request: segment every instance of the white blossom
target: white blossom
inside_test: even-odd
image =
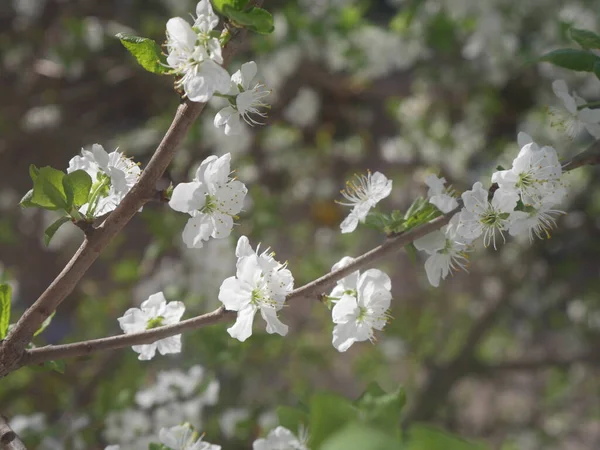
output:
[[[172,450],[220,450],[221,446],[208,443],[209,442],[202,442],[202,437],[199,437],[198,435],[188,423],[183,425],[179,425],[169,428],[162,428],[159,433],[160,442],[168,447]]]
[[[174,324],[179,322],[185,310],[184,303],[177,301],[167,303],[163,293],[159,292],[150,296],[146,301],[141,304],[140,308],[129,308],[122,317],[118,319],[121,328],[127,334],[140,332],[161,326]],[[161,355],[172,353],[177,353],[181,352],[181,334],[161,339],[151,344],[134,345],[131,349],[140,354],[138,359],[143,360],[149,360],[153,358],[157,349]]]
[[[451,272],[460,269],[466,270],[466,265],[468,261],[466,253],[469,249],[470,242],[457,234],[457,228],[460,215],[455,214],[448,225],[441,230],[437,230],[425,236],[414,241],[414,246],[419,250],[430,254],[425,263],[425,268],[428,279],[432,286],[438,287],[441,279],[445,279]]]
[[[182,398],[188,398],[195,392],[205,378],[205,372],[203,367],[199,365],[195,365],[189,369],[187,373],[177,369],[162,371],[158,373],[156,381],[153,385],[145,389],[138,390],[135,396],[136,404],[145,409],[146,409]]]
[[[221,66],[223,62],[219,40],[214,37],[210,37],[210,32],[218,23],[218,17],[215,15],[209,0],[201,0],[198,4],[196,10],[198,16],[195,21],[194,28],[185,20],[179,17],[171,18],[167,23],[167,64],[177,74],[181,76],[176,85],[183,88],[187,96],[191,101],[200,102],[207,102],[215,92],[226,93],[230,86],[229,73]]]
[[[335,302],[332,312],[332,317],[335,324],[332,343],[338,351],[345,352],[353,343],[367,340],[374,341],[374,329],[383,330],[389,318],[388,312],[391,302],[391,280],[385,273],[376,269],[370,269],[361,274],[357,271],[338,281],[336,286],[328,296]],[[350,264],[354,259],[349,257],[345,257],[332,267],[332,272]]]
[[[513,214],[518,200],[518,194],[514,191],[503,190],[499,188],[495,191],[491,203],[488,199],[488,191],[483,188],[481,182],[476,182],[473,186],[472,190],[467,191],[462,194],[462,198],[464,206],[460,213],[459,222],[457,229],[457,233],[462,237],[468,240],[473,240],[482,235],[484,236],[484,245],[487,247],[493,240],[494,248],[496,248],[496,231],[499,231],[504,240],[503,231],[507,230],[514,218]]]
[[[591,109],[586,106],[586,101],[580,97],[575,93],[571,95],[566,84],[563,80],[555,80],[552,85],[553,90],[556,96],[561,99],[565,107],[566,111],[562,111],[556,108],[552,108],[552,112],[558,116],[558,122],[555,123],[564,127],[567,134],[572,138],[576,136],[585,128],[595,139],[600,139],[600,109]]]
[[[266,438],[260,438],[254,441],[252,448],[254,450],[308,450],[305,444],[305,439],[300,439],[294,435],[291,431],[284,427],[278,425],[278,427],[270,431]]]
[[[562,168],[555,149],[549,146],[540,147],[532,141],[523,146],[518,155],[513,161],[511,169],[495,172],[492,176],[492,182],[497,183],[500,189],[517,192],[525,205],[532,205],[542,202],[547,196],[561,197],[565,192],[560,182]]]
[[[229,91],[226,95],[230,100],[230,105],[220,110],[215,117],[214,124],[217,128],[224,127],[224,131],[226,135],[236,135],[241,133],[241,123],[240,118],[250,125],[260,124],[252,115],[256,115],[260,117],[266,117],[265,112],[260,108],[268,108],[268,105],[262,100],[271,93],[261,84],[253,82],[257,72],[256,62],[252,61],[242,65],[241,69],[234,73],[231,78],[231,86]]]
[[[116,150],[108,154],[100,144],[94,144],[91,151],[82,149],[81,154],[69,160],[68,174],[78,170],[83,170],[92,178],[92,186],[90,190],[89,202],[80,208],[81,213],[90,217],[97,217],[105,214],[115,209],[121,201],[136,183],[140,175],[141,171],[138,165]]]
[[[340,226],[342,233],[349,233],[355,230],[359,222],[364,222],[369,211],[381,200],[387,197],[391,193],[392,185],[392,181],[387,179],[382,173],[378,172],[373,173],[369,172],[365,175],[356,175],[357,182],[347,182],[346,189],[341,191],[342,195],[346,198],[347,202],[339,202],[340,204],[352,207],[353,209]]]
[[[285,336],[288,331],[288,326],[283,324],[277,316],[277,312],[283,308],[286,296],[293,290],[293,277],[290,271],[283,265],[273,259],[273,254],[264,253],[260,255],[250,249],[246,236],[241,236],[236,251],[238,258],[236,276],[228,278],[222,283],[219,294],[219,299],[228,310],[238,311],[236,323],[227,330],[231,336],[243,342],[252,335],[252,325],[255,314],[258,310],[267,324],[266,331],[271,334],[275,333]]]
[[[453,196],[451,191],[444,186],[446,182],[445,178],[439,178],[435,175],[431,174],[425,178],[425,182],[429,188],[428,192],[429,202],[438,208],[444,214],[449,212],[458,207],[458,202]]]
[[[203,161],[197,171],[194,180],[189,183],[181,183],[176,186],[169,202],[170,207],[176,211],[188,213],[191,217],[186,224],[182,235],[184,243],[190,248],[201,248],[203,244],[209,237],[218,238],[228,237],[234,224],[234,218],[242,209],[244,199],[247,193],[247,188],[241,181],[229,179],[231,154],[227,153],[219,158],[211,156]]]
[[[524,211],[515,211],[513,220],[509,229],[509,235],[514,236],[525,235],[529,236],[530,241],[533,241],[534,235],[541,239],[550,238],[550,232],[556,225],[556,216],[566,213],[560,210],[552,209],[554,203],[550,202],[541,202],[533,206],[526,206]]]

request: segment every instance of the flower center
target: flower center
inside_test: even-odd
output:
[[[146,328],[147,330],[159,327],[163,325],[164,318],[163,316],[159,316],[148,320]]]
[[[536,180],[534,178],[530,172],[525,172],[520,174],[519,173],[519,177],[516,186],[524,190],[533,186]]]
[[[361,322],[365,321],[368,317],[368,309],[364,306],[359,306],[359,313],[357,317],[357,321],[360,322]]]
[[[209,194],[208,193],[205,197],[205,204],[203,208],[201,210],[202,213],[206,214],[210,214],[216,211],[217,209],[217,202],[215,197]]]
[[[482,214],[480,218],[480,221],[484,226],[492,228],[502,228],[502,222],[508,218],[509,214],[507,213],[502,213],[492,208],[490,208]]]

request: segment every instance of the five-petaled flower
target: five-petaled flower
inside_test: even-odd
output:
[[[368,340],[374,341],[374,329],[381,330],[385,327],[390,317],[388,312],[391,302],[391,279],[383,272],[376,269],[370,269],[361,274],[357,271],[340,280],[330,294],[329,298],[336,303],[332,310],[332,317],[335,324],[332,343],[338,351],[345,352],[353,343]],[[353,258],[345,257],[332,267],[332,272],[340,269],[353,262]]]
[[[231,154],[227,153],[219,158],[215,156],[210,156],[201,163],[192,182],[178,184],[173,191],[169,204],[172,209],[190,214],[191,218],[187,222],[182,235],[184,243],[190,248],[201,248],[203,244],[209,237],[218,238],[228,237],[233,227],[235,217],[242,209],[244,199],[247,193],[247,188],[241,181],[229,179]]]
[[[118,318],[119,325],[126,334],[142,332],[154,328],[166,325],[171,325],[179,322],[185,310],[184,303],[177,301],[167,303],[163,293],[159,292],[150,296],[148,299],[141,304],[140,308],[129,308],[122,317]],[[139,354],[139,360],[150,360],[155,356],[156,350],[162,355],[181,352],[181,334],[173,336],[167,337],[150,344],[135,345],[131,348]]]
[[[364,222],[370,210],[381,200],[387,197],[391,193],[392,185],[392,180],[388,180],[382,173],[378,172],[373,173],[369,172],[365,175],[356,175],[356,182],[347,182],[346,188],[341,192],[347,201],[337,203],[347,206],[351,206],[353,209],[340,226],[342,233],[349,233],[355,230],[359,222]]]
[[[231,336],[243,342],[252,335],[252,326],[255,314],[259,311],[267,324],[266,331],[271,334],[275,333],[285,336],[288,331],[288,326],[282,323],[277,316],[277,312],[283,308],[286,297],[293,289],[293,276],[286,266],[274,260],[273,253],[269,254],[268,249],[260,255],[252,250],[246,237],[242,236],[238,242],[236,253],[238,257],[236,275],[223,280],[218,297],[227,310],[238,311],[236,323],[227,330]]]
[[[253,82],[257,72],[257,66],[253,60],[242,65],[241,69],[234,73],[231,78],[231,87],[226,96],[229,97],[230,105],[220,110],[215,117],[214,124],[217,127],[224,127],[224,131],[226,135],[235,135],[241,132],[241,123],[240,118],[250,125],[261,124],[251,116],[256,115],[263,118],[267,115],[260,108],[268,108],[268,105],[262,100],[271,93],[261,84]]]
[[[137,164],[116,150],[108,154],[100,144],[93,144],[91,151],[82,149],[81,154],[72,158],[69,162],[68,173],[83,169],[93,180],[88,202],[80,208],[80,212],[90,218],[101,216],[115,209],[124,197],[136,183],[141,172]]]
[[[515,217],[513,213],[517,204],[518,199],[518,195],[516,191],[498,188],[495,192],[491,201],[488,200],[488,191],[483,188],[481,182],[476,182],[473,186],[472,190],[467,191],[462,194],[462,198],[464,206],[460,213],[459,222],[457,229],[457,234],[463,238],[469,240],[474,240],[483,234],[484,245],[487,247],[492,241],[495,249],[496,247],[496,231],[499,231],[504,240],[503,231],[507,231]]]

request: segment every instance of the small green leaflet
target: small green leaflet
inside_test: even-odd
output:
[[[50,324],[56,312],[55,310],[54,312],[44,320],[39,329],[35,332],[33,336],[35,337],[42,333]]]
[[[227,6],[236,10],[241,11],[247,6],[248,0],[212,0],[212,3],[216,10],[221,13],[224,13],[224,7]]]
[[[584,49],[600,49],[600,36],[593,32],[588,30],[573,28],[569,29],[569,34],[572,40],[574,41]]]
[[[245,27],[252,31],[262,34],[269,34],[273,32],[274,28],[274,23],[272,15],[267,11],[261,8],[253,7],[245,11],[241,11],[234,8],[228,4],[223,6],[223,13],[238,25]]]
[[[28,201],[32,204],[50,210],[57,210],[61,209],[66,211],[70,209],[73,196],[72,192],[65,188],[63,184],[63,179],[65,175],[63,172],[48,166],[38,169],[38,173],[33,181],[33,193]]]
[[[68,188],[65,186],[66,189],[70,189],[73,194],[73,199],[72,201],[73,205],[78,207],[87,203],[92,185],[92,180],[89,174],[83,170],[77,170],[68,174],[67,174],[63,180],[63,184],[68,185]]]
[[[68,216],[63,216],[51,224],[44,232],[44,243],[47,247],[49,245],[51,240],[60,227],[72,219]]]
[[[559,67],[569,69],[574,71],[593,72],[596,63],[600,62],[600,57],[589,51],[576,49],[559,49],[548,53],[539,58],[539,61],[548,62]]]
[[[7,334],[10,321],[11,305],[11,301],[12,291],[10,285],[6,284],[0,284],[0,339],[4,339]]]
[[[121,42],[124,47],[133,55],[141,66],[146,70],[152,73],[163,75],[169,73],[169,68],[165,66],[166,60],[159,45],[153,40],[146,38],[131,35],[123,33],[118,33],[116,36]]]

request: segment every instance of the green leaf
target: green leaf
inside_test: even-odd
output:
[[[53,311],[52,314],[45,319],[39,328],[34,334],[33,336],[35,337],[42,333],[50,324],[53,318],[56,313],[56,311]]]
[[[351,450],[358,449],[381,450],[400,449],[400,443],[398,439],[377,429],[370,428],[357,424],[352,424],[347,426],[326,440],[319,449],[322,450]]]
[[[31,164],[29,168],[29,173],[32,180],[33,182],[36,179],[39,173],[39,170],[35,165]]]
[[[241,11],[247,6],[248,0],[212,0],[213,5],[218,12],[223,13],[225,8],[223,7],[228,6],[236,10]]]
[[[599,80],[600,80],[600,61],[599,61],[594,64],[594,73]]]
[[[600,36],[593,32],[588,30],[573,28],[569,29],[569,34],[572,40],[578,44],[584,49],[600,49]]]
[[[596,62],[600,61],[600,57],[588,51],[575,49],[559,49],[548,53],[539,58],[539,61],[550,63],[557,66],[575,71],[593,72]]]
[[[307,429],[309,422],[309,418],[307,412],[303,411],[299,409],[286,406],[279,406],[276,411],[278,418],[279,424],[293,432],[294,434],[298,435],[301,429]]]
[[[343,428],[350,422],[358,420],[358,410],[345,398],[329,393],[323,393],[312,396],[310,403],[310,423],[309,427],[310,433],[309,448],[320,448],[320,446],[326,439],[337,431]]]
[[[150,443],[148,449],[151,450],[170,450],[170,448],[165,446],[161,444],[155,443]]]
[[[0,339],[4,339],[7,334],[10,321],[11,305],[12,290],[9,284],[0,284]]]
[[[93,183],[89,174],[83,170],[77,170],[69,174],[67,174],[63,181],[63,184],[68,184],[73,194],[73,205],[78,207],[83,205],[88,202],[89,194]]]
[[[33,197],[33,189],[31,189],[24,195],[20,202],[20,206],[24,208],[32,207],[36,207],[39,206],[35,204],[31,201]]]
[[[371,382],[360,398],[355,401],[355,404],[359,409],[361,413],[361,421],[365,422],[370,425],[385,429],[391,434],[396,434],[399,430],[401,413],[406,401],[406,396],[403,388],[399,387],[395,392],[387,394],[376,382]]]
[[[482,443],[467,441],[459,437],[449,434],[430,426],[422,425],[414,425],[408,431],[406,439],[406,450],[485,450],[490,448]]]
[[[63,216],[50,225],[44,232],[44,243],[47,247],[54,235],[61,226],[65,223],[70,221],[72,219],[68,216]]]
[[[245,11],[240,11],[229,5],[224,5],[223,13],[238,25],[245,27],[252,31],[262,34],[270,34],[274,29],[274,24],[272,15],[267,11],[261,8],[253,7]]]
[[[69,210],[71,206],[68,200],[67,194],[63,185],[64,173],[51,167],[42,167],[34,180],[33,194],[30,199],[30,203],[49,210],[56,210],[58,209]]]
[[[168,67],[165,67],[166,61],[159,45],[153,40],[146,38],[130,35],[123,33],[118,33],[116,36],[121,42],[124,47],[133,55],[141,66],[148,71],[157,74],[167,74],[169,71]]]

